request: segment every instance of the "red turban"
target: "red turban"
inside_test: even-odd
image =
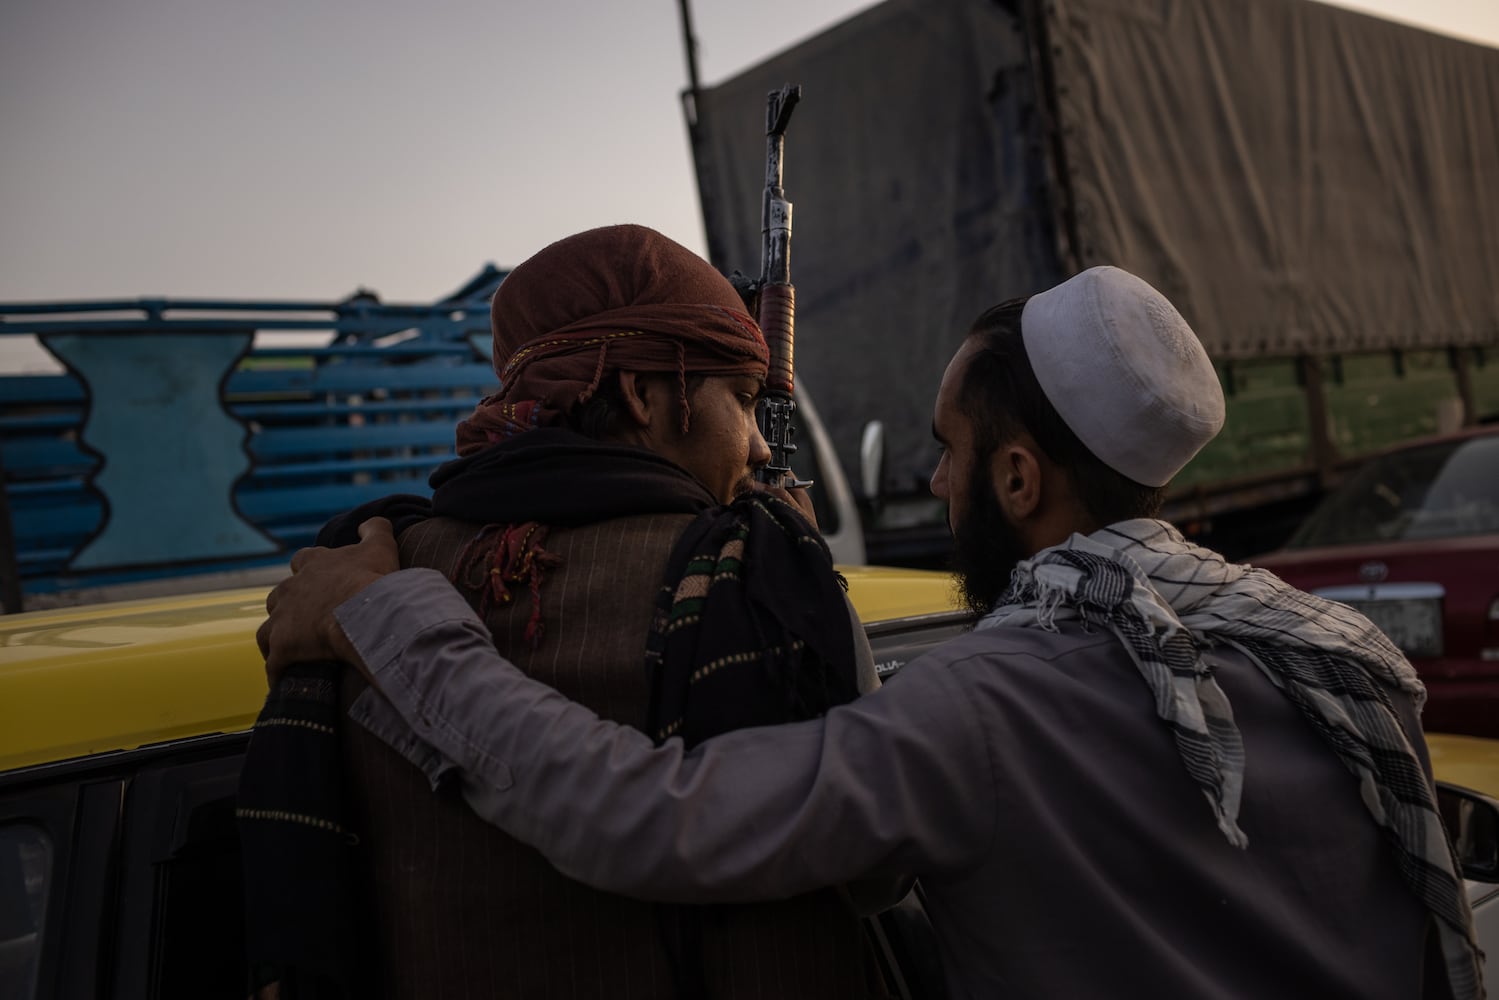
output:
[[[493,362],[502,388],[482,401],[457,430],[458,453],[464,455],[534,427],[560,425],[571,410],[591,398],[607,373],[620,370],[678,373],[684,432],[688,424],[685,375],[766,375],[768,352],[765,340],[734,287],[705,260],[654,230],[630,224],[587,231],[551,244],[514,269],[500,284],[492,302]]]

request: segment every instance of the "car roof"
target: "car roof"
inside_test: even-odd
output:
[[[1434,772],[1440,780],[1477,791],[1499,800],[1499,740],[1455,734],[1428,733],[1426,737]]]
[[[253,635],[264,618],[264,586],[0,615],[0,771],[195,736],[248,730],[262,706],[266,692],[264,665]],[[855,607],[866,623],[951,610],[954,592],[949,575],[922,570],[844,567]]]
[[[862,622],[867,625],[895,619],[957,610],[960,606],[955,579],[950,574],[928,570],[861,566],[839,568],[849,583],[849,596]]]
[[[21,613],[0,618],[0,771],[191,736],[248,729],[258,713],[266,694],[265,668],[253,635],[264,617],[265,588],[250,588]]]

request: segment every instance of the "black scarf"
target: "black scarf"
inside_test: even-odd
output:
[[[700,513],[715,506],[713,494],[687,472],[654,452],[634,447],[603,443],[564,428],[540,428],[439,466],[428,480],[433,489],[432,499],[410,494],[399,494],[373,501],[330,520],[317,535],[317,545],[333,547],[358,542],[358,525],[373,516],[390,518],[397,535],[419,521],[437,515],[483,524],[512,524],[536,521],[555,527],[577,526],[619,517],[659,513]]]
[[[646,653],[653,691],[646,732],[658,743],[679,735],[689,748],[715,735],[736,729],[807,720],[858,696],[853,638],[842,585],[824,540],[790,504],[765,494],[748,494],[726,507],[698,516],[679,539],[669,560]]]
[[[272,689],[254,727],[241,772],[235,805],[244,880],[246,943],[250,997],[276,997],[280,1000],[340,1000],[366,993],[359,956],[359,884],[355,876],[359,838],[343,822],[341,763],[337,730],[340,718],[338,685],[342,664],[327,662],[291,665]]]

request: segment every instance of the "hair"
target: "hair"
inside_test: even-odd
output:
[[[624,428],[625,408],[617,370],[603,376],[597,389],[586,402],[575,407],[566,414],[566,421],[569,428],[597,441],[605,441],[618,438]],[[700,374],[687,374],[681,387],[685,394],[682,404],[695,393],[706,377]],[[675,378],[675,373],[644,373],[644,377]]]
[[[988,309],[974,323],[968,335],[981,348],[970,358],[959,388],[959,401],[973,427],[975,459],[982,465],[1001,447],[1028,433],[1046,457],[1063,469],[1086,513],[1100,526],[1127,519],[1158,516],[1165,488],[1144,486],[1111,468],[1090,451],[1063,420],[1039,384],[1021,338],[1021,317],[1027,298],[1017,298]]]

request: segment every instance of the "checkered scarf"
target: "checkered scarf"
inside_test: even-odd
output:
[[[1247,839],[1237,822],[1244,771],[1244,749],[1227,697],[1200,656],[1201,646],[1221,643],[1241,649],[1287,695],[1358,780],[1364,803],[1395,847],[1402,877],[1435,916],[1449,979],[1457,998],[1482,997],[1480,961],[1465,891],[1428,780],[1390,701],[1390,690],[1404,691],[1421,704],[1425,692],[1412,667],[1381,631],[1352,609],[1296,590],[1268,571],[1227,562],[1216,553],[1189,543],[1167,522],[1140,519],[1118,523],[1087,536],[1076,535],[1018,565],[1006,594],[977,627],[1054,627],[1057,620],[1075,619],[1109,629],[1119,636],[1155,697],[1157,714],[1170,728],[1187,771],[1204,792],[1228,841],[1245,848]]]

